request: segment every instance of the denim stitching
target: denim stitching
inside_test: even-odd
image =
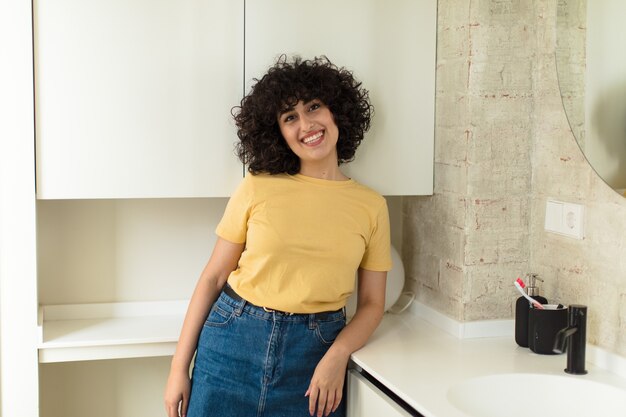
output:
[[[273,320],[271,333],[270,334],[269,340],[264,366],[264,372],[261,390],[257,412],[257,417],[262,417],[264,412],[266,402],[266,398],[268,390],[268,386],[271,381],[276,363],[275,358],[276,357],[275,352],[277,348],[277,340],[276,340],[280,333],[280,329],[276,328],[281,326],[277,320]],[[268,313],[275,316],[276,313]]]

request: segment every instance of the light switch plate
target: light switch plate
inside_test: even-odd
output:
[[[577,239],[584,239],[584,206],[579,204],[562,202],[554,200],[547,200],[546,205],[546,211],[544,227],[547,231],[570,237]]]

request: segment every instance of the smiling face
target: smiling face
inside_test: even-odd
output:
[[[317,98],[307,102],[300,101],[294,106],[288,108],[277,116],[281,133],[287,144],[300,160],[302,172],[311,167],[336,168],[338,164],[337,151],[336,147],[338,139],[338,129],[335,123],[333,115],[328,107]]]

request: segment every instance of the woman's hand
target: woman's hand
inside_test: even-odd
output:
[[[342,398],[346,370],[350,355],[359,348],[363,346],[380,322],[384,313],[386,278],[387,272],[373,271],[359,268],[358,275],[358,289],[357,308],[353,317],[339,334],[327,352],[317,365],[308,389],[305,395],[309,397],[309,411],[312,417],[317,409],[317,417],[327,416],[338,408]]]
[[[349,356],[338,354],[330,349],[318,364],[315,370],[308,389],[305,395],[309,397],[309,412],[312,417],[317,409],[317,417],[327,416],[337,409],[342,399],[345,376]]]
[[[177,372],[171,371],[167,383],[164,396],[165,406],[168,417],[184,417],[186,416],[190,393],[190,379],[188,373],[184,372]]]

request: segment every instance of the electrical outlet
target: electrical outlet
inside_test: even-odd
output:
[[[546,207],[545,223],[544,224],[545,230],[562,235],[578,239],[584,239],[583,221],[584,219],[584,206],[579,204],[569,203],[552,200],[547,200]]]

